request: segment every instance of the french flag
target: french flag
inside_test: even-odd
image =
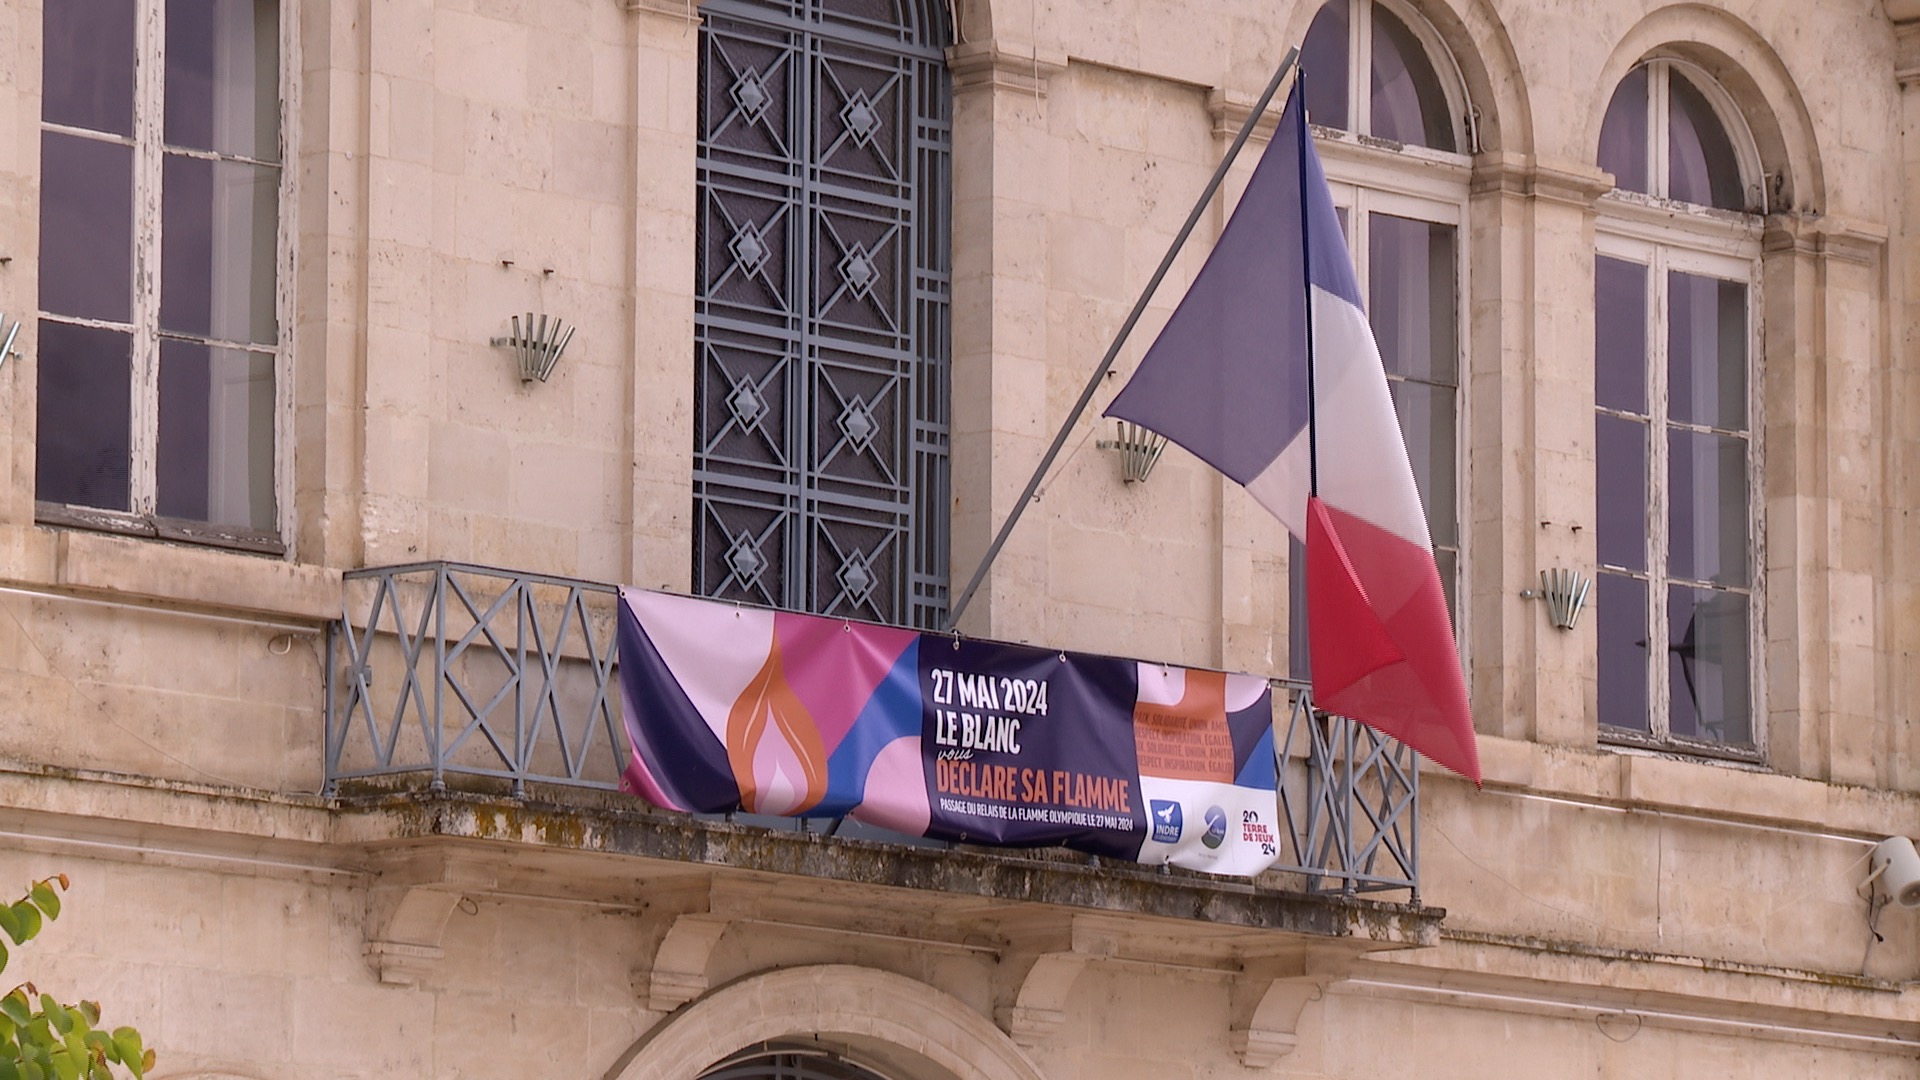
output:
[[[1479,784],[1481,774],[1459,657],[1424,515],[1380,358],[1324,174],[1306,127],[1297,79],[1272,139],[1214,249],[1168,323],[1105,414],[1129,420],[1168,437],[1237,482],[1305,543],[1309,644],[1315,705],[1366,723]]]

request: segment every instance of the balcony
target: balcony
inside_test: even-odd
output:
[[[348,572],[348,606],[328,638],[326,777],[329,795],[401,790],[495,792],[521,799],[538,790],[562,801],[615,792],[628,753],[620,717],[615,636],[617,589],[614,585],[439,561]],[[1314,711],[1306,685],[1276,682],[1286,719],[1275,735],[1280,752],[1284,859],[1273,873],[1311,895],[1403,892],[1418,904],[1417,771],[1411,751],[1348,719]],[[834,837],[842,823],[805,820],[785,826]]]
[[[374,863],[404,888],[440,888],[471,879],[516,894],[626,897],[674,895],[675,918],[705,920],[691,940],[709,941],[715,919],[799,927],[815,933],[876,933],[929,947],[1020,949],[1038,932],[1049,955],[1142,959],[1242,973],[1275,963],[1310,981],[1363,953],[1433,943],[1443,913],[1418,904],[1417,763],[1410,750],[1344,718],[1316,712],[1306,686],[1276,683],[1283,858],[1253,882],[1109,861],[1058,849],[1030,851],[958,846],[887,834],[850,821],[711,818],[663,812],[618,790],[628,751],[621,721],[616,652],[617,588],[607,584],[436,561],[349,572],[344,613],[327,637],[326,793],[341,806],[401,814],[409,824],[370,847]],[[698,988],[698,960],[657,968],[646,992],[666,1007]],[[407,950],[392,941],[395,982],[407,978]]]

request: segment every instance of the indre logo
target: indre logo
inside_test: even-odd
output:
[[[1202,842],[1208,849],[1217,849],[1223,844],[1227,833],[1228,822],[1226,813],[1220,806],[1215,805],[1208,808],[1204,816],[1206,829],[1202,836]]]
[[[1176,801],[1153,799],[1150,803],[1150,810],[1153,841],[1160,843],[1177,843],[1183,831],[1183,814],[1181,804]]]

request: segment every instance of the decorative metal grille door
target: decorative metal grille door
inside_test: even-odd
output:
[[[917,0],[712,0],[702,4],[696,302],[695,591],[713,597],[917,627],[937,627],[945,614],[947,588],[949,209],[950,88],[941,47],[946,27]]]

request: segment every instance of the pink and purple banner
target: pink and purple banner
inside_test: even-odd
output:
[[[1270,692],[1266,679],[911,631],[624,588],[618,633],[625,724],[634,750],[623,780],[629,790],[666,809],[712,813],[736,811],[809,818],[848,817],[908,835],[1012,847],[1062,845],[1106,856],[1239,876],[1257,875],[1278,859],[1277,795]]]

